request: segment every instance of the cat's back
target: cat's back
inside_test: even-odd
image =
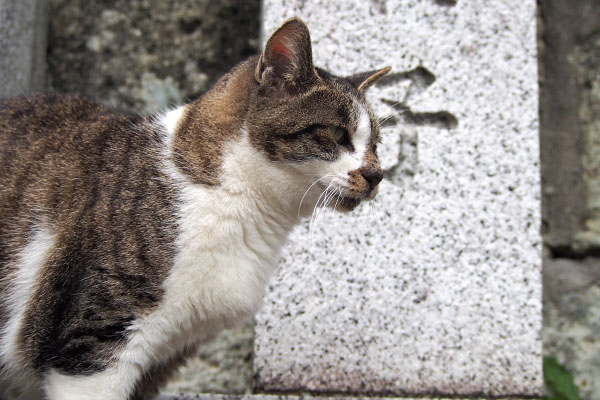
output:
[[[0,177],[2,188],[6,189],[9,182],[25,164],[31,168],[35,166],[54,167],[43,172],[48,173],[74,163],[81,162],[84,154],[86,160],[92,158],[105,148],[110,139],[116,140],[123,139],[123,128],[136,123],[141,118],[111,110],[91,99],[77,95],[40,94],[28,97],[23,96],[0,100]]]
[[[174,193],[161,171],[162,136],[151,119],[114,111],[82,96],[51,94],[0,100],[0,291],[6,294],[0,301],[0,373],[11,365],[21,365],[17,350],[24,351],[31,368],[57,368],[63,371],[101,369],[105,362],[106,350],[120,344],[131,321],[154,307],[162,295],[161,284],[173,254],[174,228]],[[22,337],[28,338],[27,343],[19,343]]]
[[[24,195],[31,186],[36,185],[36,194],[41,195],[45,186],[57,180],[68,181],[86,172],[95,173],[93,164],[98,165],[100,159],[110,162],[111,158],[106,156],[107,149],[114,152],[125,146],[126,142],[134,139],[133,135],[125,135],[122,129],[137,123],[139,117],[116,112],[108,109],[93,100],[77,95],[40,94],[29,97],[17,97],[0,100],[0,188],[2,195],[2,204],[6,206],[11,201],[6,197]]]
[[[0,267],[5,264],[11,245],[24,245],[23,241],[30,234],[31,226],[42,223],[56,226],[71,218],[81,218],[85,208],[98,211],[97,202],[110,187],[130,187],[130,179],[136,175],[136,164],[148,163],[143,158],[142,149],[147,148],[151,154],[151,135],[132,128],[140,124],[140,117],[110,110],[93,100],[79,95],[39,94],[28,97],[17,97],[0,100],[0,236],[3,240],[0,252]],[[138,164],[137,169],[145,169]]]
[[[134,121],[140,117],[111,110],[92,99],[74,94],[57,94],[49,93],[0,99],[0,142],[3,146],[0,151],[4,158],[6,154],[18,151],[21,158],[41,150],[40,146],[53,144],[57,146],[65,139],[71,136],[76,131],[82,139],[90,138],[101,131],[110,121],[121,122],[128,120]]]

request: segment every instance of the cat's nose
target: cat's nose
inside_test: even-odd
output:
[[[375,187],[380,183],[383,178],[383,172],[381,168],[375,165],[369,165],[361,169],[361,173],[364,178],[368,183],[371,189]]]

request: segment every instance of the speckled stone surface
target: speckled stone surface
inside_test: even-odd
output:
[[[515,0],[489,1],[337,1],[329,2],[265,0],[263,30],[268,33],[289,17],[297,15],[306,20],[312,33],[315,63],[341,75],[391,65],[396,73],[368,94],[378,114],[387,117],[380,154],[388,175],[375,204],[366,204],[349,215],[321,213],[312,224],[312,238],[308,221],[290,236],[291,244],[284,249],[280,268],[271,285],[262,311],[257,318],[254,369],[259,391],[306,391],[355,394],[424,395],[538,396],[542,393],[541,342],[541,262],[537,68],[536,53],[535,2]]]

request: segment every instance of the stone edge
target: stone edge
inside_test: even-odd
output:
[[[333,395],[317,396],[306,394],[294,394],[287,395],[283,394],[279,395],[275,394],[246,394],[242,395],[228,394],[201,393],[199,394],[181,394],[177,395],[171,394],[161,394],[157,400],[317,400],[321,399],[342,400],[421,400],[487,400],[492,398],[482,397],[421,397],[417,398],[411,397],[382,397]],[[532,397],[494,397],[493,400],[521,400],[532,399]]]

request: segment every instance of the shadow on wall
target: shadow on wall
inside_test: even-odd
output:
[[[396,162],[384,171],[384,177],[393,183],[405,187],[416,173],[418,164],[418,132],[417,127],[426,126],[450,130],[458,127],[458,120],[455,115],[447,111],[421,112],[413,111],[409,105],[412,99],[416,98],[435,82],[436,78],[434,74],[422,65],[412,70],[389,74],[378,81],[375,85],[382,86],[389,86],[398,84],[403,82],[408,84],[402,98],[398,100],[383,98],[379,99],[384,103],[389,106],[393,113],[381,119],[380,123],[382,130],[399,131],[400,137],[400,144]]]

